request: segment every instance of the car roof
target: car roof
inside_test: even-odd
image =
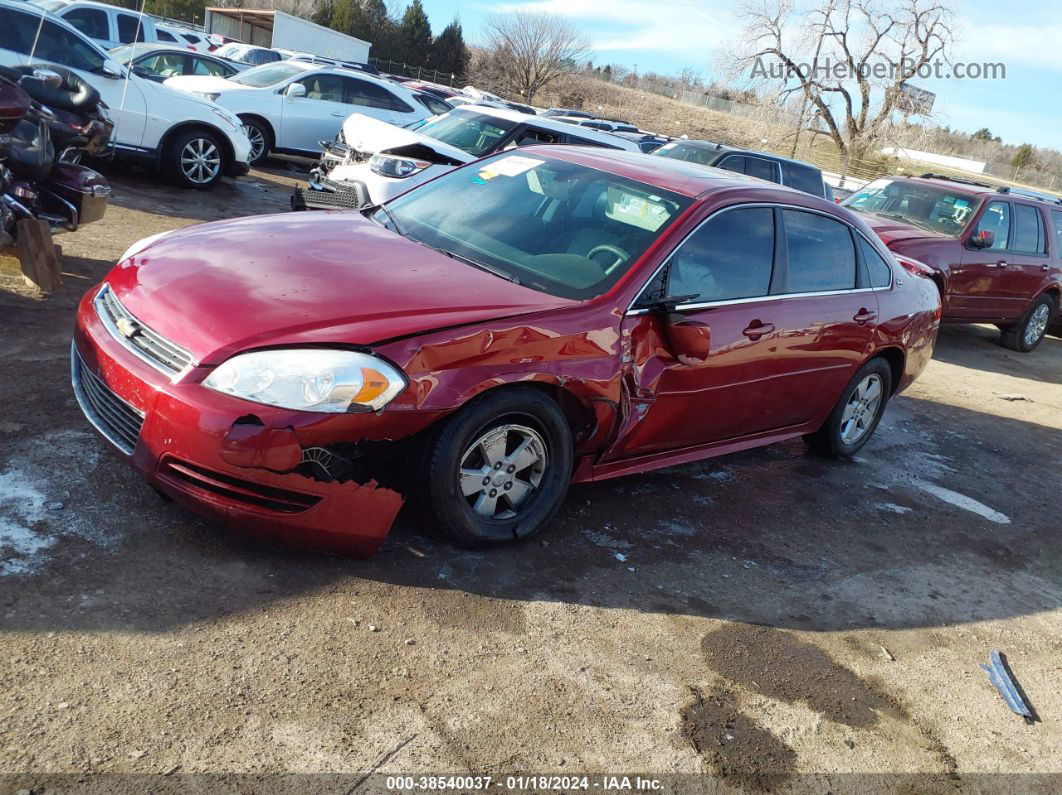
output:
[[[522,113],[508,108],[502,108],[472,104],[474,105],[463,105],[454,109],[463,112],[471,111],[517,123],[530,123],[542,129],[563,134],[573,134],[577,131],[580,138],[599,142],[606,145],[631,144],[631,142],[608,133],[604,133],[588,128],[577,127],[565,122],[557,121],[556,117],[547,117]]]
[[[786,163],[810,170],[819,171],[818,167],[810,163],[772,153],[730,146],[725,144],[703,140],[676,139],[668,143],[679,144],[690,144],[698,148],[722,152],[753,155],[781,163]]]
[[[111,50],[123,49],[129,47],[135,47],[134,53],[134,57],[138,57],[155,52],[165,51],[174,52],[209,58],[218,61],[225,62],[223,58],[217,57],[210,53],[203,53],[194,51],[184,46],[161,42],[155,43],[139,42],[128,44],[122,44]]]

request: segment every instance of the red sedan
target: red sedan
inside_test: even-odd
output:
[[[435,527],[463,545],[488,545],[525,537],[545,527],[561,505],[570,482],[598,481],[798,437],[833,456],[851,456],[870,439],[890,397],[910,384],[931,357],[940,317],[939,294],[918,263],[895,259],[859,217],[833,203],[742,175],[623,151],[551,146],[504,153],[456,169],[377,208],[356,212],[259,216],[191,227],[138,242],[81,302],[71,356],[74,391],[89,420],[153,486],[179,502],[241,528],[365,555],[379,547],[405,497],[418,497]]]

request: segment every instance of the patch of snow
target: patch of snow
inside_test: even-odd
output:
[[[892,513],[903,514],[909,513],[913,510],[909,507],[886,502],[887,503],[879,503],[876,507],[882,510],[892,512]]]
[[[926,481],[914,481],[914,485],[939,499],[952,505],[979,515],[988,520],[998,524],[1010,524],[1011,520],[1006,515],[995,510],[972,498],[962,494]]]

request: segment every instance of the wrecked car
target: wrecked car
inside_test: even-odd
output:
[[[617,477],[799,437],[832,456],[851,456],[870,439],[891,396],[908,386],[930,359],[939,323],[939,293],[916,263],[895,259],[858,215],[822,199],[740,175],[638,154],[585,147],[548,146],[501,153],[450,172],[379,207],[362,211],[249,217],[189,227],[136,242],[80,304],[71,354],[73,389],[88,420],[155,488],[176,501],[238,528],[367,556],[380,545],[405,498],[416,497],[434,528],[462,545],[495,545],[530,536],[551,522],[571,484]]]
[[[575,128],[568,124],[503,108],[477,106],[455,110],[428,120],[415,128],[392,125],[356,113],[349,117],[334,141],[325,146],[320,162],[311,172],[306,190],[296,185],[291,198],[292,209],[355,209],[382,203],[458,166],[499,151],[532,145],[551,144],[568,144],[640,151],[636,142],[592,130]]]

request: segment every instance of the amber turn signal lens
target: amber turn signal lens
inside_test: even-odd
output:
[[[369,403],[384,393],[390,384],[387,378],[382,374],[370,368],[362,368],[363,386],[352,398],[352,403],[359,404]]]

